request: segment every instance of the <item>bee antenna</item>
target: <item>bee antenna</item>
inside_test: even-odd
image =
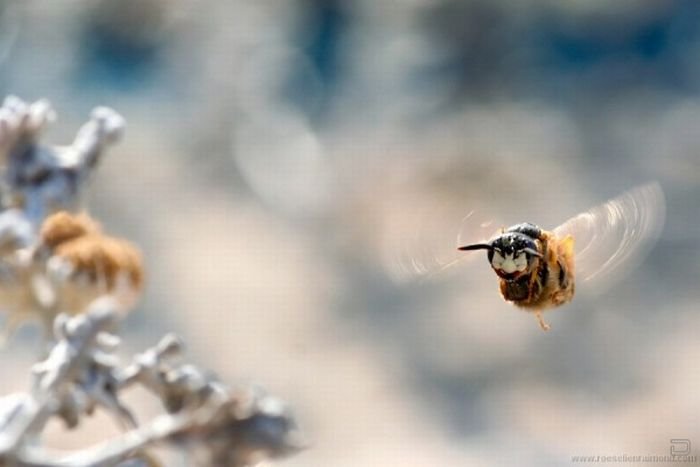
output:
[[[458,250],[465,251],[478,250],[483,249],[490,250],[493,248],[492,245],[488,244],[473,244],[471,245],[463,246],[458,248]]]
[[[524,248],[523,251],[530,255],[535,256],[541,258],[544,256],[539,252],[531,248]]]

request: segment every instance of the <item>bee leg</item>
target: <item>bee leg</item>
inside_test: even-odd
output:
[[[531,274],[531,277],[529,281],[528,292],[528,301],[532,300],[533,296],[540,292],[541,287],[538,283],[538,275],[536,271]]]
[[[551,328],[551,326],[545,322],[542,316],[542,311],[540,310],[535,310],[535,315],[538,321],[540,328],[544,331],[549,331]]]

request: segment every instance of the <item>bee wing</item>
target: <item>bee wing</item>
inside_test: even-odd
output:
[[[383,262],[390,276],[397,282],[409,282],[415,280],[428,280],[461,263],[486,256],[484,252],[470,252],[458,251],[457,248],[467,244],[483,242],[491,238],[498,230],[497,224],[474,211],[467,212],[445,207],[432,206],[428,209],[415,212],[411,218],[403,218],[400,222],[385,229],[383,253]]]
[[[574,217],[555,229],[554,233],[561,239],[569,235],[573,236],[575,243],[575,268],[577,277],[581,280],[610,285],[614,279],[622,277],[625,271],[629,271],[640,264],[660,235],[665,221],[665,202],[662,188],[656,181],[648,184],[637,186],[619,196]]]

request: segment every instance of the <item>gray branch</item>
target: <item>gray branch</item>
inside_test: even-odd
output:
[[[253,465],[265,458],[279,458],[298,452],[305,444],[286,404],[256,388],[232,388],[221,381],[211,372],[183,361],[184,343],[175,335],[166,335],[155,346],[135,356],[125,365],[115,355],[122,341],[115,333],[120,315],[115,302],[106,296],[94,301],[87,311],[72,317],[65,314],[37,313],[45,320],[51,343],[45,358],[32,367],[32,387],[25,393],[10,394],[0,398],[0,466],[44,467],[75,466],[147,466],[158,465],[150,450],[154,445],[169,446],[187,453],[195,465],[241,467]],[[39,138],[56,116],[47,100],[42,100],[29,104],[15,97],[7,97],[0,110],[0,183],[4,190],[3,209],[0,213],[0,310],[7,312],[7,331],[41,308],[53,292],[37,282],[36,263],[32,250],[36,245],[38,229],[46,217],[57,210],[78,210],[86,182],[106,148],[119,140],[125,127],[122,117],[111,109],[100,107],[93,110],[90,120],[81,127],[72,145],[63,147],[42,145]],[[49,420],[60,419],[68,430],[78,426],[98,408],[110,413],[122,431],[122,435],[70,453],[50,450],[41,444],[41,436]],[[155,395],[162,405],[163,414],[150,421],[140,421],[121,399],[122,391],[133,386],[140,386]]]
[[[6,98],[0,110],[0,161],[5,167],[5,206],[18,208],[22,210],[34,226],[38,226],[46,216],[59,210],[75,210],[79,208],[86,181],[100,159],[101,155],[107,147],[118,142],[124,131],[125,123],[122,117],[113,110],[106,107],[97,107],[92,112],[89,121],[82,126],[72,144],[68,146],[49,146],[40,143],[39,139],[45,129],[55,118],[55,114],[48,101],[42,100],[29,104],[14,96]]]

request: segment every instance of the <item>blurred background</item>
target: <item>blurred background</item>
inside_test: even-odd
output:
[[[152,345],[162,334],[174,330],[188,341],[191,359],[233,382],[256,382],[291,403],[313,447],[279,465],[336,467],[391,466],[569,465],[575,455],[669,455],[670,439],[691,439],[693,454],[700,454],[699,298],[700,96],[700,3],[689,0],[526,0],[303,0],[273,1],[63,0],[0,2],[0,91],[29,100],[48,97],[60,116],[44,141],[67,144],[94,105],[110,105],[128,119],[126,139],[105,156],[92,182],[89,209],[112,233],[129,237],[143,248],[149,275],[143,305],[127,319],[124,337],[130,352]],[[405,275],[411,256],[430,257],[439,239],[451,249],[463,218],[479,227],[531,221],[550,229],[578,212],[645,181],[659,180],[667,198],[666,224],[659,242],[640,266],[623,272],[613,286],[581,292],[574,303],[545,315],[554,329],[545,335],[532,317],[500,300],[495,277],[482,257],[419,281]],[[4,391],[27,388],[39,330],[29,328],[2,355]],[[108,427],[56,440],[63,447],[105,437]]]

